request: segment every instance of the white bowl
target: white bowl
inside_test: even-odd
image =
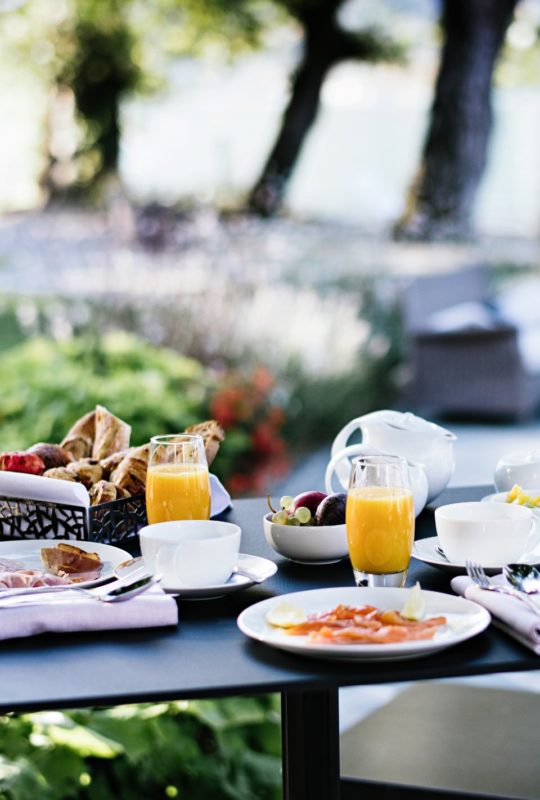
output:
[[[509,491],[488,494],[482,498],[482,502],[493,502],[519,506],[520,504],[516,502],[508,503],[508,497]],[[524,494],[533,497],[538,497],[540,494],[540,489],[535,489],[523,488],[522,490]],[[531,508],[530,508],[530,509],[535,517],[538,519],[540,518],[540,506]]]
[[[348,555],[348,549],[346,531],[346,525],[306,526],[283,525],[272,522],[272,514],[268,513],[264,518],[263,523],[266,541],[277,553],[293,561],[303,564],[328,564],[336,562]]]
[[[494,483],[498,492],[508,491],[516,484],[523,486],[536,487],[536,494],[540,493],[540,452],[536,450],[532,450],[527,452],[521,452],[513,453],[503,456],[497,463],[494,476]]]
[[[458,503],[442,506],[435,510],[435,523],[439,542],[447,558],[453,563],[464,564],[466,560],[475,561],[497,567],[516,561],[526,552],[534,546],[532,539],[536,537],[536,526],[531,510],[522,506],[502,503],[488,503],[479,501]]]

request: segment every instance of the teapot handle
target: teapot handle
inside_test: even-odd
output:
[[[344,426],[334,439],[331,450],[331,456],[333,457],[342,451],[347,448],[348,441],[351,435],[358,430],[361,430],[361,424],[364,418],[363,416],[352,420]]]
[[[334,473],[336,474],[341,485],[341,490],[347,490],[349,485],[349,480],[352,468],[350,459],[352,456],[369,455],[381,455],[382,451],[367,445],[359,443],[345,447],[337,452],[332,452],[332,456],[326,469],[325,478],[325,491],[329,494],[334,493],[333,484]]]

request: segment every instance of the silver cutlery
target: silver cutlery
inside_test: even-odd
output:
[[[540,593],[540,571],[536,566],[527,564],[509,564],[503,568],[503,573],[507,581],[518,590],[527,594],[535,594]]]
[[[126,601],[146,591],[152,586],[158,584],[162,579],[161,575],[138,577],[134,580],[126,581],[109,586],[103,591],[104,587],[100,587],[101,592],[97,592],[81,587],[75,586],[61,587],[70,592],[74,592],[102,603],[116,603]],[[18,599],[22,596],[32,596],[36,593],[40,594],[39,589],[33,590],[23,590],[18,594],[0,595],[0,608],[9,608],[23,605],[27,606],[40,604],[40,600],[27,602],[23,600],[17,604]],[[57,592],[46,592],[42,594],[57,594]],[[58,587],[48,587],[54,589]]]
[[[75,589],[82,589],[86,587],[80,587],[73,583],[68,584],[54,585],[49,585],[38,587],[24,587],[8,589],[0,589],[0,601],[13,597],[28,595],[34,595],[54,593],[61,593],[67,591],[72,591]],[[131,585],[136,577],[142,577],[145,572],[145,568],[142,564],[127,576],[116,580],[107,584],[94,587],[92,588],[102,588],[104,587],[108,590],[122,586],[127,582]]]
[[[540,617],[540,608],[524,594],[515,589],[510,586],[505,586],[493,584],[489,579],[481,565],[474,562],[466,561],[466,570],[468,575],[476,585],[485,590],[514,597],[522,602],[532,611]]]

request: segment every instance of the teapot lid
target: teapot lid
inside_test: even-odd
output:
[[[440,426],[410,412],[402,412],[391,410],[384,410],[367,416],[377,416],[382,419],[391,427],[400,430],[421,433],[430,433],[445,437],[450,440],[456,440],[455,434]]]

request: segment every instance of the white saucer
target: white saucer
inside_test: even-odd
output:
[[[438,537],[434,536],[429,538],[420,539],[414,542],[412,556],[418,560],[449,573],[454,575],[466,573],[466,569],[465,564],[460,564],[449,561],[438,549],[440,547]],[[530,564],[536,564],[540,563],[540,554],[536,551],[523,555],[518,561],[519,563]],[[504,565],[482,565],[487,575],[492,575],[500,573]]]
[[[184,599],[210,599],[219,597],[239,591],[265,581],[277,572],[278,567],[273,561],[260,557],[240,553],[237,562],[238,569],[244,569],[258,576],[262,580],[256,581],[241,574],[233,574],[226,583],[217,585],[198,587],[180,587],[162,583],[162,587],[166,593],[178,595]],[[115,568],[116,577],[127,577],[141,565],[143,557],[137,557],[124,562]]]

